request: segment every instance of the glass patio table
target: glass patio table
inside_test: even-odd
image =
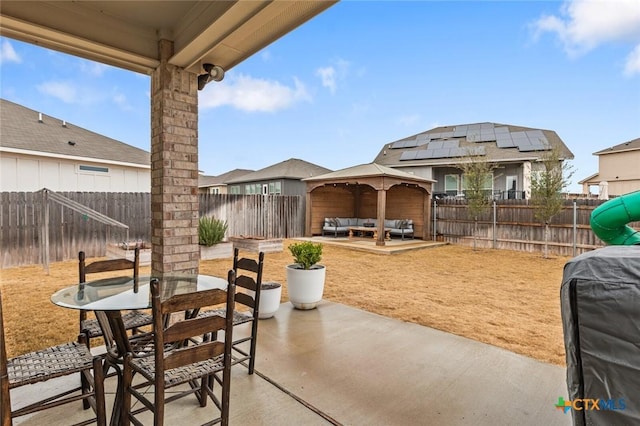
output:
[[[65,308],[94,311],[104,335],[106,351],[104,366],[105,371],[113,367],[118,375],[118,385],[110,425],[120,424],[121,400],[122,395],[121,382],[121,365],[125,354],[129,352],[139,356],[150,355],[153,344],[148,333],[128,335],[125,329],[121,314],[122,310],[147,309],[151,307],[150,275],[136,278],[118,276],[85,282],[61,289],[51,296],[52,303]],[[174,295],[216,289],[227,289],[228,283],[226,279],[205,275],[181,275],[172,274],[159,277],[161,298],[169,297]],[[198,312],[184,314],[193,315]]]

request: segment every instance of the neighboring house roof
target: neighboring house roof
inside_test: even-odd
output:
[[[233,179],[238,178],[247,174],[253,172],[253,170],[245,169],[235,169],[217,176],[199,175],[199,187],[207,187],[225,185],[229,179]]]
[[[256,171],[251,173],[246,174],[238,178],[226,180],[226,184],[230,184],[261,181],[277,179],[301,179],[331,172],[331,170],[303,160],[292,158]]]
[[[6,100],[0,98],[0,127],[1,131],[0,146],[0,151],[81,160],[93,159],[103,163],[135,165],[150,168],[150,154],[146,151],[96,133]],[[41,113],[42,122],[38,121]]]
[[[386,176],[404,179],[409,179],[414,181],[435,182],[434,180],[417,176],[413,174],[374,163],[369,163],[351,167],[321,175],[302,179],[304,181],[333,180],[332,179],[360,178],[376,176]]]
[[[578,184],[582,184],[581,185],[588,182],[596,180],[599,176],[599,172],[597,173],[595,173],[579,181]]]
[[[608,148],[593,153],[593,155],[600,155],[614,153],[637,150],[640,149],[640,137]]]
[[[384,145],[373,162],[393,167],[433,165],[449,165],[457,162],[466,155],[476,155],[485,156],[488,162],[505,162],[538,160],[549,149],[555,148],[559,150],[561,159],[574,159],[573,154],[554,131],[494,123],[477,123],[439,127]]]

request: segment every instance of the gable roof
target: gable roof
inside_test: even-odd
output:
[[[487,161],[495,162],[527,161],[539,159],[545,151],[554,148],[558,148],[562,159],[574,159],[573,154],[554,131],[512,125],[488,123],[463,124],[452,126],[442,126],[414,135],[384,145],[373,162],[393,167],[433,165],[449,165],[459,161],[464,155],[476,155],[485,156]]]
[[[73,124],[33,110],[0,98],[0,128],[2,136],[0,140],[0,151],[20,153],[34,155],[82,160],[92,159],[99,162],[106,163],[150,167],[150,154],[146,151],[77,126]],[[38,121],[41,115],[42,122]]]
[[[593,155],[600,155],[627,151],[631,151],[640,149],[640,137],[635,139],[631,140],[593,153]]]
[[[421,177],[401,170],[395,169],[374,163],[368,163],[355,166],[317,176],[301,179],[304,181],[310,181],[327,180],[353,178],[360,178],[378,176],[384,176],[393,177],[401,179],[406,179],[414,181],[436,182],[433,180]]]
[[[217,176],[199,175],[199,187],[208,187],[213,186],[226,185],[227,180],[237,178],[247,174],[253,172],[253,170],[245,169],[235,169]]]
[[[230,179],[225,183],[230,184],[249,182],[261,181],[273,179],[287,179],[300,180],[304,178],[310,177],[330,172],[331,170],[303,160],[292,158],[234,179]]]

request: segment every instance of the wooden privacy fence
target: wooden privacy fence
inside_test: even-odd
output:
[[[493,203],[479,218],[476,239],[477,247],[515,250],[533,252],[542,252],[544,245],[544,225],[535,220],[535,208],[526,200],[501,200]],[[604,246],[603,242],[596,237],[589,224],[592,211],[605,201],[583,199],[579,200],[565,200],[562,211],[551,220],[548,242],[549,253],[572,256]],[[455,243],[473,245],[474,235],[474,219],[469,217],[466,200],[439,200],[434,203],[433,224],[436,238]],[[640,223],[636,222],[629,225],[638,229]]]
[[[151,214],[150,193],[120,193],[60,192],[56,193],[84,206],[98,214],[83,213],[57,203],[45,203],[42,192],[0,192],[0,246],[2,253],[1,268],[33,264],[44,264],[42,245],[47,241],[42,232],[44,215],[48,218],[48,240],[49,258],[51,262],[75,259],[81,249],[90,257],[106,255],[107,245],[134,241],[149,244],[151,232]],[[211,215],[228,222],[227,235],[263,236],[270,238],[290,238],[304,235],[305,201],[302,196],[213,194],[200,194],[200,215]],[[129,226],[126,230],[94,219],[100,214]]]

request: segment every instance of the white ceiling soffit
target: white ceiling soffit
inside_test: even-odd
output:
[[[158,42],[162,38],[174,41],[174,54],[169,62],[195,73],[202,73],[201,63],[212,63],[229,69],[336,3],[338,0],[266,1],[153,1],[21,1],[1,0],[0,5],[0,35],[141,73],[149,74],[159,65]]]

